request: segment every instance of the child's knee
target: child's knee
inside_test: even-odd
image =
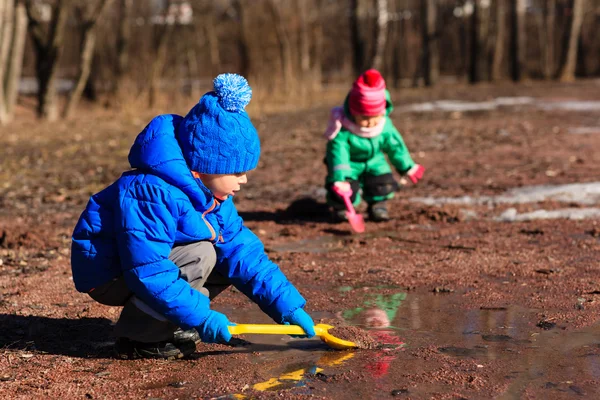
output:
[[[174,247],[169,255],[169,259],[175,263],[179,268],[181,277],[190,283],[199,280],[205,281],[215,267],[217,258],[214,246],[211,242],[205,241],[201,241],[180,246]]]
[[[391,172],[386,174],[378,175],[377,176],[371,175],[366,175],[364,179],[363,189],[366,197],[384,197],[388,198],[398,189],[398,185]]]

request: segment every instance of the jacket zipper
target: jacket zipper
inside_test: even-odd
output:
[[[211,236],[210,241],[213,241],[216,237],[216,233],[214,229],[210,223],[209,223],[205,217],[205,216],[215,208],[217,203],[215,199],[213,199],[213,203],[210,207],[209,209],[202,213],[202,218],[205,223],[209,229],[211,233]]]

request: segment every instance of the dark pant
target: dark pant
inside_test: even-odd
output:
[[[178,327],[159,314],[142,301],[129,290],[122,276],[96,288],[89,294],[94,300],[106,305],[124,307],[115,326],[115,335],[142,342],[156,342],[170,339]],[[192,287],[211,299],[215,297],[231,284],[225,277],[213,270],[216,262],[216,254],[213,244],[203,241],[174,247],[168,258],[179,267],[180,277],[190,283]]]
[[[347,179],[348,183],[350,183],[352,191],[351,202],[355,203],[356,197],[360,189],[362,189],[362,194],[365,200],[370,204],[384,200],[389,197],[393,193],[398,190],[399,187],[392,174],[389,173],[375,176],[375,175],[364,174],[361,178],[361,181]],[[333,191],[333,182],[326,185],[328,192],[329,203],[336,209],[344,209],[345,206],[342,198]]]

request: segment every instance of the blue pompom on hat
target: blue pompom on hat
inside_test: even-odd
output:
[[[213,82],[214,90],[205,94],[195,106],[188,113],[177,129],[177,138],[187,164],[191,170],[206,174],[232,174],[245,172],[256,168],[260,154],[260,142],[257,132],[245,110],[252,97],[252,91],[245,78],[239,75],[230,73],[217,76]]]

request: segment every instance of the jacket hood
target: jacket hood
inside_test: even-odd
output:
[[[160,178],[183,191],[190,199],[196,211],[206,211],[213,202],[213,196],[209,189],[198,179],[194,178],[185,160],[180,146],[175,135],[178,126],[183,121],[183,117],[173,114],[156,116],[137,137],[130,151],[128,158],[131,167],[150,173]]]

